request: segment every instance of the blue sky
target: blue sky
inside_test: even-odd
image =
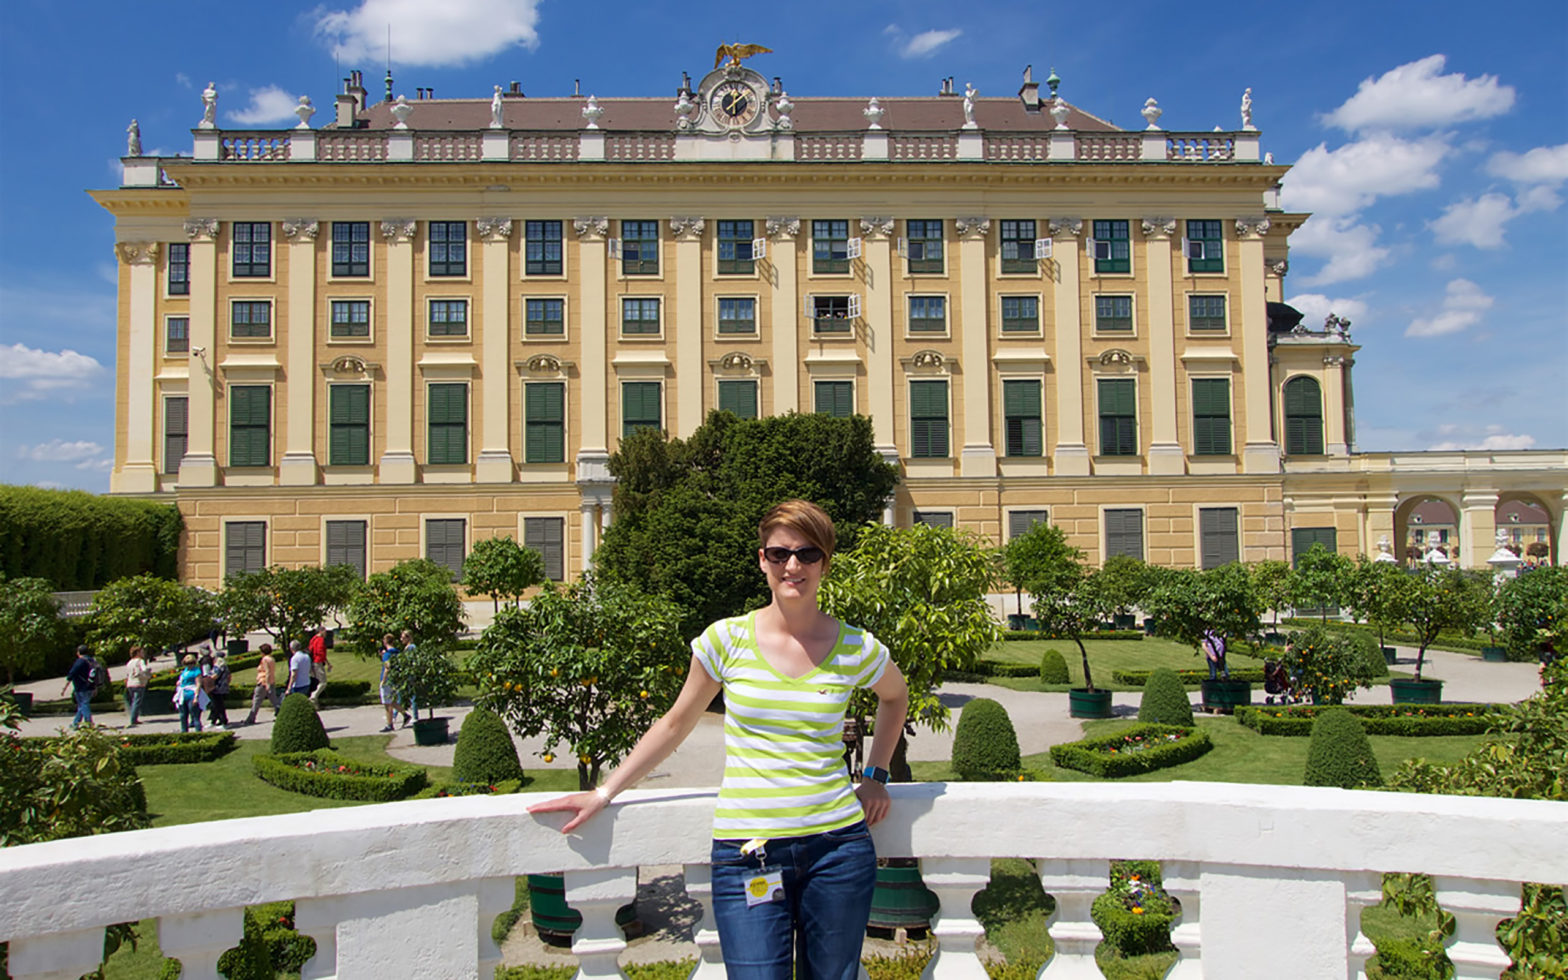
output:
[[[83,191],[116,185],[128,120],[139,118],[146,152],[189,152],[204,83],[217,82],[220,127],[291,125],[294,99],[308,93],[327,119],[340,76],[360,67],[374,96],[380,93],[388,22],[397,92],[433,86],[438,97],[481,96],[515,79],[529,95],[570,94],[574,78],[597,95],[672,95],[684,70],[700,78],[720,40],[763,43],[776,51],[748,62],[796,96],[934,94],[946,75],[989,96],[1016,93],[1026,63],[1041,80],[1055,67],[1066,99],[1125,128],[1142,128],[1137,110],[1154,95],[1169,129],[1236,128],[1241,90],[1251,86],[1264,150],[1297,167],[1286,180],[1286,205],[1317,215],[1296,235],[1286,295],[1316,322],[1332,308],[1353,320],[1360,449],[1559,448],[1568,445],[1568,92],[1568,6],[1557,0],[1521,0],[1501,16],[1449,0],[1425,4],[1120,3],[1111,18],[1102,4],[859,2],[799,1],[777,8],[713,2],[577,4],[548,0],[331,0],[323,4],[154,4],[10,0],[0,7],[0,481],[106,490],[113,439],[114,302],[112,220]]]

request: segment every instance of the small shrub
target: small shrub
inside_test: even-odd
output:
[[[324,749],[312,752],[257,756],[253,758],[253,769],[258,778],[281,789],[319,797],[381,802],[403,799],[426,787],[427,777],[424,769],[400,764],[363,764]]]
[[[494,783],[459,782],[430,785],[415,794],[411,799],[424,799],[479,795],[503,795],[521,791],[525,781],[515,780],[507,780]]]
[[[1374,736],[1386,735],[1412,737],[1482,734],[1494,727],[1502,710],[1511,706],[1481,703],[1476,704],[1408,705],[1348,705],[1342,707],[1360,719],[1367,735]],[[1314,719],[1327,708],[1307,705],[1256,705],[1238,707],[1234,715],[1239,723],[1264,735],[1310,737]]]
[[[1131,686],[1145,686],[1153,670],[1135,669],[1119,669],[1112,672],[1113,682],[1120,685]],[[1264,681],[1262,668],[1231,668],[1230,673],[1230,680],[1256,684]],[[1178,677],[1185,686],[1196,687],[1204,680],[1208,678],[1207,670],[1184,669],[1175,671]],[[1238,644],[1232,643],[1229,648],[1230,655],[1238,653]]]
[[[1372,679],[1382,679],[1390,676],[1389,666],[1374,635],[1360,630],[1346,634],[1357,656],[1365,661],[1365,675]]]
[[[1201,756],[1213,747],[1209,735],[1201,729],[1149,724],[1137,724],[1113,734],[1053,746],[1049,751],[1056,766],[1085,772],[1104,778],[1113,778],[1147,772],[1181,764]]]
[[[292,693],[284,697],[276,719],[271,739],[271,753],[275,755],[308,752],[329,748],[330,743],[319,717],[316,707],[305,694]]]
[[[1192,709],[1185,688],[1176,672],[1168,668],[1160,668],[1152,673],[1142,693],[1138,715],[1138,721],[1190,727],[1194,724]]]
[[[1041,681],[1048,684],[1063,684],[1071,682],[1065,657],[1058,650],[1051,648],[1043,652],[1039,668],[1039,673]]]
[[[961,779],[975,781],[999,780],[1017,772],[1021,763],[1019,746],[1014,728],[1004,708],[993,699],[979,698],[966,704],[961,712],[954,736],[952,766]]]
[[[1169,934],[1175,912],[1172,901],[1163,889],[1158,862],[1149,861],[1118,861],[1112,863],[1110,874],[1111,888],[1095,899],[1091,907],[1091,918],[1104,935],[1106,944],[1127,958],[1172,950]]]
[[[519,782],[524,776],[516,749],[505,723],[490,710],[477,706],[464,720],[457,739],[453,763],[453,780],[458,783],[492,784],[510,780]]]
[[[1304,775],[1304,785],[1341,787],[1347,789],[1382,785],[1382,778],[1362,723],[1347,710],[1328,710],[1320,713],[1314,722]]]

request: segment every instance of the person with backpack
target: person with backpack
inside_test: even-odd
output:
[[[90,702],[97,689],[94,682],[95,669],[102,670],[86,645],[79,645],[76,650],[76,657],[65,677],[66,684],[62,687],[61,698],[70,690],[73,694],[76,709],[71,726],[75,730],[83,723],[92,724],[93,720]]]
[[[209,720],[213,728],[224,731],[228,725],[226,698],[230,692],[232,678],[230,669],[227,664],[226,652],[219,650],[211,667],[212,685],[209,692]]]

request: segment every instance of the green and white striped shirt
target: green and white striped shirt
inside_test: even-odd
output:
[[[820,833],[851,825],[863,817],[843,760],[842,724],[852,692],[879,682],[891,658],[886,647],[865,630],[843,625],[834,648],[820,666],[798,679],[778,673],[761,655],[756,640],[754,613],[715,622],[691,643],[693,653],[706,672],[724,687],[726,766],[715,813],[714,838],[784,838]]]

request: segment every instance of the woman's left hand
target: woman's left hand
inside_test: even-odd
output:
[[[891,808],[891,802],[887,788],[883,783],[872,779],[863,779],[855,791],[863,810],[865,820],[868,826],[874,826],[887,816]]]

